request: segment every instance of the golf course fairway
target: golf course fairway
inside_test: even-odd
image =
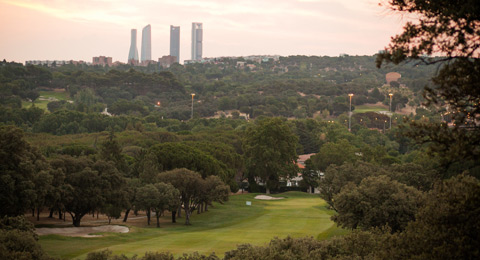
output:
[[[170,215],[162,216],[161,228],[156,228],[154,217],[150,226],[145,225],[140,227],[136,226],[129,226],[128,220],[126,225],[130,227],[130,232],[125,234],[107,234],[103,237],[86,238],[76,237],[65,237],[57,235],[40,236],[40,244],[49,255],[66,259],[84,259],[89,252],[107,249],[111,250],[114,254],[136,255],[143,256],[145,252],[168,251],[176,255],[195,252],[206,254],[213,252],[220,256],[225,252],[236,248],[238,244],[248,243],[256,245],[264,245],[275,237],[283,238],[289,235],[294,237],[311,236],[321,238],[327,238],[336,234],[342,234],[347,232],[335,226],[336,225],[329,219],[334,212],[325,208],[326,203],[316,195],[297,192],[289,192],[275,195],[275,197],[286,197],[280,200],[257,200],[253,198],[259,194],[247,194],[230,196],[230,200],[222,205],[217,203],[210,207],[208,212],[197,215],[196,211],[192,215],[191,226],[184,226],[184,218],[177,219],[177,223],[169,223]],[[251,201],[251,205],[246,205],[246,201]]]

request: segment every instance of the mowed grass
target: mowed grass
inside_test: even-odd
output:
[[[174,224],[166,222],[161,224],[161,228],[156,228],[153,221],[151,227],[131,227],[131,232],[127,234],[108,234],[104,237],[96,238],[75,238],[52,235],[40,237],[40,242],[43,248],[52,256],[64,258],[84,259],[89,252],[107,249],[112,250],[114,254],[137,255],[141,256],[146,252],[169,251],[176,255],[180,255],[197,251],[204,254],[214,252],[219,255],[236,248],[238,244],[247,243],[258,245],[263,245],[269,242],[274,236],[282,238],[290,235],[294,237],[311,236],[321,238],[327,238],[335,234],[345,234],[344,230],[338,229],[330,219],[333,212],[325,208],[325,202],[317,196],[298,192],[289,192],[278,195],[287,197],[286,199],[266,201],[252,199],[258,194],[248,194],[231,196],[230,201],[222,205],[217,204],[206,213],[198,215],[194,213],[191,219],[192,225],[188,226],[183,225],[184,218],[178,219],[178,223]],[[246,201],[252,201],[252,206],[246,206]],[[164,221],[168,221],[170,216],[163,217]]]
[[[65,91],[39,91],[40,97],[36,99],[34,103],[36,107],[38,107],[42,109],[47,110],[47,104],[53,100],[47,100],[50,98],[60,100],[69,100],[69,96],[67,92]],[[32,102],[30,102],[22,100],[22,107],[25,108],[29,108],[32,104]]]
[[[360,113],[371,112],[388,111],[389,109],[389,108],[384,106],[378,105],[357,105],[359,106],[355,106],[355,110],[351,111],[354,113]]]

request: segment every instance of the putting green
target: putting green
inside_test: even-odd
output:
[[[54,235],[40,237],[41,246],[53,257],[84,259],[88,252],[109,248],[115,254],[136,255],[143,256],[144,252],[169,251],[177,255],[198,251],[200,253],[209,253],[214,252],[218,255],[235,248],[238,244],[247,243],[262,245],[267,243],[274,237],[285,237],[289,235],[294,237],[309,236],[326,238],[333,234],[340,234],[345,232],[335,226],[330,217],[333,212],[325,209],[325,202],[317,196],[296,192],[291,192],[278,195],[286,198],[282,200],[254,200],[255,194],[250,194],[231,196],[230,201],[222,205],[217,204],[206,213],[198,215],[194,213],[191,220],[192,226],[183,226],[183,217],[177,224],[165,223],[160,228],[150,227],[133,227],[129,234],[112,234],[99,238],[73,238]],[[246,206],[246,201],[252,201],[252,206]]]

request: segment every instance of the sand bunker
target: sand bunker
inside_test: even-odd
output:
[[[266,195],[258,195],[253,199],[264,200],[275,200],[284,199],[284,197],[273,197]]]
[[[104,225],[106,226],[86,227],[78,227],[56,228],[36,228],[36,233],[40,235],[45,235],[54,234],[66,236],[77,237],[101,237],[101,235],[90,235],[88,234],[97,233],[109,232],[114,233],[129,233],[129,228],[124,226],[114,225]]]

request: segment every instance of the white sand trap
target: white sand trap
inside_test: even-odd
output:
[[[55,234],[64,236],[79,237],[101,237],[101,235],[90,235],[88,234],[97,233],[109,232],[114,233],[129,233],[129,228],[124,226],[114,225],[104,225],[106,226],[88,227],[78,227],[56,228],[36,228],[36,233],[39,235],[44,235]]]
[[[266,195],[256,195],[258,196],[254,197],[254,199],[263,200],[275,200],[284,199],[284,197],[273,197]]]

